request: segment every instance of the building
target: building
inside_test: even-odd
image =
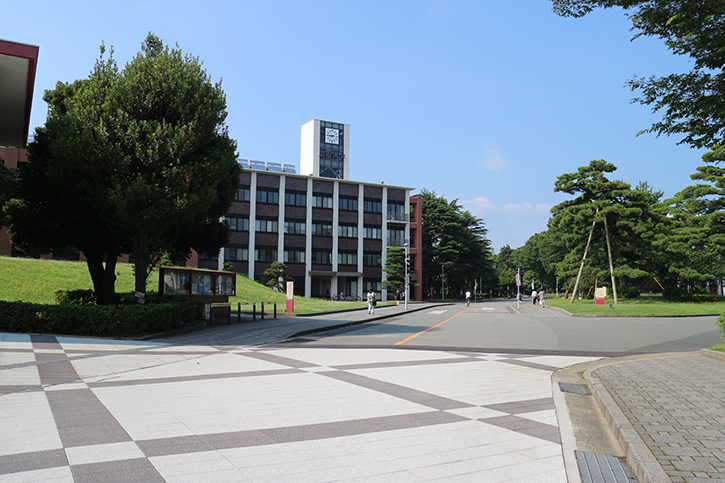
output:
[[[412,265],[420,265],[420,197],[410,199],[411,188],[349,181],[349,150],[350,125],[314,120],[302,125],[301,134],[300,174],[295,172],[294,166],[241,160],[244,169],[235,200],[227,215],[232,231],[231,243],[223,249],[224,260],[233,263],[235,271],[262,283],[268,280],[264,273],[275,260],[287,264],[289,275],[293,277],[295,295],[328,298],[332,296],[357,297],[362,298],[371,286],[382,301],[389,297],[381,290],[387,247],[408,245],[412,258]],[[218,268],[220,260],[199,258],[199,267]],[[411,299],[421,299],[422,287],[417,287],[417,291],[411,293]],[[410,267],[416,272],[412,279],[420,278],[421,268]],[[411,223],[411,206],[414,215]]]
[[[27,152],[24,148],[27,142],[35,78],[39,48],[35,46],[0,40],[0,114],[0,159],[7,166],[15,170],[19,162],[27,162]],[[0,255],[11,255],[13,251],[7,233],[7,227],[0,227]]]

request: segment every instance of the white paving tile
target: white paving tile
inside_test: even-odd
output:
[[[23,392],[3,395],[0,399],[0,425],[2,436],[0,440],[0,455],[8,455],[54,449],[58,449],[62,447],[53,416],[44,393],[40,392]]]
[[[65,448],[66,455],[71,465],[76,465],[105,462],[141,458],[146,457],[136,444],[132,442],[124,442]]]

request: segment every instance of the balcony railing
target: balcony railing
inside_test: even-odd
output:
[[[402,222],[404,223],[408,221],[409,215],[408,213],[391,212],[387,212],[387,221],[390,222]]]

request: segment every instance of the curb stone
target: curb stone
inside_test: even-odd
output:
[[[603,413],[611,429],[625,453],[627,462],[635,475],[639,483],[671,483],[671,480],[624,414],[601,381],[597,377],[593,376],[593,372],[600,367],[596,367],[585,371],[584,376],[592,394]],[[621,361],[624,363],[629,361]]]

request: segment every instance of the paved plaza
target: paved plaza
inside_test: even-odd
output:
[[[200,331],[140,341],[0,333],[0,482],[423,482],[546,482],[633,481],[624,473],[605,472],[602,468],[618,466],[625,456],[639,482],[725,483],[725,361],[692,352],[601,358],[579,354],[553,355],[500,351],[397,349],[385,347],[322,347],[292,336],[365,322],[382,323],[401,309],[381,307],[374,318],[361,311],[311,318],[284,318],[211,327]],[[523,305],[520,317],[543,317]],[[560,384],[563,380],[582,392],[567,393]],[[547,308],[546,318],[565,316]],[[412,310],[441,309],[429,304]]]
[[[261,482],[468,481],[566,482],[550,376],[556,369],[591,358],[379,349],[318,349],[181,346],[150,343],[11,334],[0,337],[0,427],[0,481],[95,482],[105,481],[146,482]]]

